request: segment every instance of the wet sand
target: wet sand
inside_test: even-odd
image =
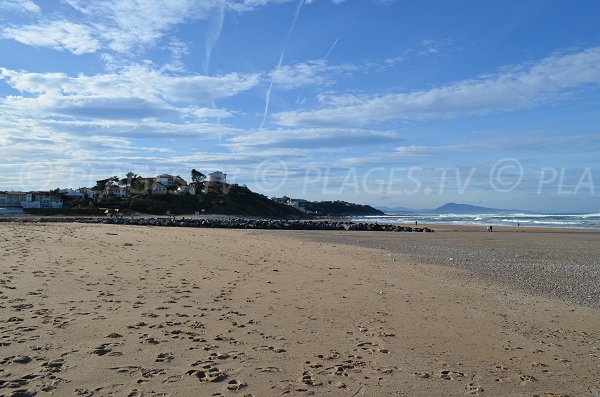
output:
[[[0,296],[0,395],[161,396],[439,396],[485,395],[490,396],[600,396],[600,311],[595,305],[597,294],[579,301],[576,295],[552,294],[542,288],[525,288],[512,281],[500,280],[508,274],[528,275],[530,266],[552,269],[553,274],[542,279],[566,287],[578,279],[593,290],[598,267],[598,233],[528,231],[485,232],[440,230],[435,233],[313,232],[171,228],[73,224],[1,223]]]

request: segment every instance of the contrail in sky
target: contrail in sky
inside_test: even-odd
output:
[[[329,49],[326,54],[324,58],[326,60],[329,56],[332,51],[338,42],[339,40],[339,36],[338,36]]]
[[[304,4],[304,0],[300,0],[296,9],[293,21],[288,32],[283,48],[280,55],[279,60],[276,66],[275,71],[276,72],[280,69],[282,64],[286,48],[296,23],[303,4]],[[273,85],[273,76],[272,74],[271,79],[269,86],[265,95],[265,106],[262,123],[258,129],[262,129],[265,123],[268,113],[269,105],[270,101],[270,97]]]
[[[207,76],[209,69],[212,51],[216,42],[220,36],[223,26],[225,11],[225,4],[221,3],[219,7],[215,12],[215,18],[210,18],[207,22],[208,25],[207,30],[205,52],[204,72]]]
[[[205,75],[209,74],[210,63],[211,59],[212,51],[222,31],[225,13],[225,5],[222,1],[214,13],[215,15],[207,20],[207,31],[205,45],[204,73]],[[211,105],[214,110],[216,107],[214,100]],[[220,117],[217,117],[217,124],[220,124]]]

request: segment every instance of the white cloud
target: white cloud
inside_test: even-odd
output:
[[[350,64],[329,65],[325,60],[311,60],[306,62],[297,63],[290,65],[283,65],[271,72],[271,77],[274,85],[284,89],[294,89],[301,86],[314,85],[329,85],[335,83],[335,77],[341,75],[347,75],[358,70],[360,67]]]
[[[16,27],[7,27],[2,30],[2,38],[8,38],[13,39],[24,44],[39,47],[47,47],[59,50],[67,50],[79,55],[86,53],[93,53],[99,48],[100,42],[93,37],[93,32],[86,26],[66,21],[59,20],[39,25],[28,25]]]
[[[12,26],[3,30],[3,37],[13,39],[27,45],[71,51],[76,54],[90,53],[106,47],[116,52],[125,53],[141,48],[152,46],[175,26],[192,21],[207,19],[213,10],[227,8],[234,11],[243,12],[272,3],[278,3],[286,1],[244,1],[240,2],[219,0],[199,1],[191,0],[109,0],[100,2],[83,0],[65,0],[65,3],[83,15],[76,23],[66,20],[48,22],[43,20],[33,25]],[[0,9],[40,13],[41,9],[33,1],[23,0],[5,1],[0,4]]]
[[[244,134],[239,134],[233,137],[224,145],[236,150],[253,151],[262,150],[266,147],[273,148],[286,148],[307,149],[311,151],[325,151],[329,152],[334,148],[339,149],[344,147],[374,145],[401,141],[401,137],[397,132],[347,128],[300,128],[292,129],[259,130]]]
[[[41,12],[41,8],[34,2],[30,0],[0,0],[0,10],[3,10],[16,12],[29,13],[36,14]]]
[[[168,170],[168,166],[181,166],[181,157],[189,154],[190,146],[172,145],[173,138],[190,137],[195,143],[200,138],[219,131],[219,126],[195,123],[185,124],[164,123],[151,121],[142,123],[118,120],[86,121],[43,120],[29,118],[5,117],[0,107],[0,165],[3,175],[0,185],[4,188],[29,190],[55,188],[59,186],[80,186],[110,175],[122,175],[131,170],[148,175],[154,175]],[[162,144],[153,143],[152,148],[146,143],[148,138],[161,139]],[[188,172],[191,167],[188,162],[184,172]],[[198,162],[197,157],[189,162]],[[225,132],[228,127],[221,127]]]
[[[324,65],[324,62],[313,61],[313,62],[294,64],[296,65],[284,65],[271,72],[271,76],[272,80],[275,85],[285,89],[293,89],[304,85],[323,84],[328,83],[328,80],[323,76],[319,74]]]
[[[82,0],[65,0],[68,4],[94,21],[92,24],[103,40],[107,42],[108,47],[117,52],[125,53],[139,47],[151,46],[176,25],[196,20],[203,20],[208,18],[214,10],[224,10],[224,8],[239,12],[246,12],[271,3],[283,3],[292,0],[251,0],[237,1],[215,0],[200,1],[192,0],[111,0],[100,2],[93,2]]]
[[[269,4],[281,4],[291,2],[296,0],[230,0],[226,1],[227,7],[232,10],[238,12],[248,12],[260,7],[263,7]]]
[[[574,54],[550,56],[528,67],[519,67],[493,75],[462,81],[452,84],[427,90],[404,93],[396,93],[368,96],[324,96],[321,101],[334,105],[317,110],[283,112],[274,115],[280,124],[288,126],[307,125],[357,125],[389,120],[444,118],[511,110],[533,106],[540,103],[559,98],[573,89],[585,86],[600,84],[600,47],[595,47]]]
[[[234,73],[227,75],[210,77],[201,75],[172,75],[140,66],[133,66],[117,73],[100,74],[91,76],[81,75],[74,77],[61,73],[31,73],[0,68],[0,75],[12,88],[29,95],[5,97],[1,103],[5,109],[24,114],[29,114],[33,108],[40,112],[104,119],[119,118],[138,119],[180,114],[201,117],[223,117],[228,115],[228,111],[215,109],[210,110],[194,105],[234,96],[255,86],[259,81],[258,75],[245,75]],[[180,105],[185,102],[185,107]]]
[[[138,46],[151,45],[175,25],[188,21],[205,18],[209,11],[215,6],[216,2],[210,1],[199,2],[190,0],[169,1],[165,0],[158,1],[154,0],[112,0],[100,2],[93,2],[78,0],[66,0],[69,5],[92,20],[91,24],[111,49],[118,52],[126,52]]]
[[[27,45],[70,51],[78,55],[97,51],[101,48],[108,48],[119,53],[125,53],[153,46],[171,30],[178,25],[198,20],[206,20],[216,11],[220,14],[220,22],[214,30],[215,35],[212,42],[207,42],[207,63],[210,56],[210,51],[219,33],[225,10],[241,13],[250,11],[271,4],[289,3],[295,0],[208,0],[204,1],[188,0],[108,0],[104,1],[64,0],[71,8],[82,14],[84,18],[78,18],[76,23],[66,20],[48,22],[43,20],[33,25],[12,26],[4,29],[2,37],[13,39]],[[0,0],[0,9],[40,14],[41,9],[31,0]],[[334,4],[340,4],[340,0],[334,0]]]
[[[175,140],[184,139],[195,144],[204,140],[219,140],[242,132],[236,129],[210,120],[225,118],[232,114],[225,109],[205,106],[214,99],[235,95],[258,81],[258,76],[228,75],[211,78],[204,76],[167,74],[141,66],[136,66],[118,72],[103,74],[70,76],[63,73],[33,73],[0,68],[0,83],[5,83],[22,94],[0,97],[0,164],[18,164],[13,167],[16,173],[37,164],[47,164],[54,171],[53,184],[78,184],[85,177],[78,174],[71,177],[67,168],[72,165],[72,172],[80,172],[80,166],[71,162],[84,161],[89,172],[113,175],[117,166],[106,162],[118,154],[127,159],[122,165],[133,169],[133,163],[151,165],[155,167],[166,165],[164,158],[141,158],[140,153],[188,152],[190,147],[175,144]],[[16,175],[15,180],[26,180],[33,184],[40,183],[33,174],[22,177]],[[189,85],[191,90],[197,90],[195,95],[182,89]],[[164,145],[155,140],[149,148],[148,139],[163,140]],[[57,176],[58,169],[63,170],[68,176]],[[7,174],[3,184],[12,183]]]
[[[43,126],[50,129],[63,131],[71,133],[88,135],[90,134],[101,135],[122,136],[130,138],[136,137],[145,138],[199,138],[212,137],[218,134],[227,135],[238,134],[242,132],[237,129],[223,125],[206,122],[183,122],[177,123],[164,121],[150,120],[145,120],[141,123],[136,120],[118,120],[112,119],[90,120],[71,120],[45,119],[35,121],[36,125]]]

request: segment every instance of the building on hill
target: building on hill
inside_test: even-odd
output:
[[[307,211],[303,206],[303,204],[307,201],[305,200],[288,198],[286,204],[302,212],[307,213]]]
[[[180,176],[176,176],[174,180],[174,184],[178,185],[179,186],[187,186],[188,184],[186,180],[185,180]]]
[[[17,208],[22,207],[21,202],[25,201],[28,193],[24,192],[0,192],[0,208]]]
[[[154,182],[158,182],[167,187],[174,186],[172,185],[181,186],[186,186],[189,184],[180,176],[175,176],[168,174],[161,174],[163,175],[158,175],[155,179],[154,177]]]
[[[63,202],[60,196],[53,195],[48,192],[0,192],[0,207],[5,208],[63,208]]]
[[[168,174],[161,174],[163,175],[158,175],[155,179],[155,181],[165,186],[173,185],[175,183],[176,177],[172,175]]]
[[[85,187],[81,187],[76,190],[79,192],[85,197],[86,194],[89,198],[93,198],[95,196],[95,192],[91,188]]]
[[[208,182],[213,183],[226,183],[226,176],[228,175],[220,171],[216,171],[208,174]]]
[[[129,194],[129,189],[128,187],[116,186],[115,185],[109,186],[107,185],[105,189],[104,194],[106,196],[122,198],[127,197]]]
[[[57,209],[63,207],[63,203],[62,199],[58,196],[53,195],[48,192],[30,192],[26,194],[25,200],[21,202],[21,208],[44,208]]]
[[[69,188],[64,188],[66,189],[61,189],[60,188],[59,193],[62,194],[67,197],[76,199],[80,198],[79,199],[84,197],[84,195],[82,192],[74,190]]]
[[[178,194],[183,194],[188,193],[192,195],[195,195],[196,193],[196,189],[194,186],[186,185],[184,186],[179,186],[176,191],[175,193]]]
[[[151,193],[154,195],[166,194],[167,192],[167,186],[159,182],[155,182],[151,187]]]

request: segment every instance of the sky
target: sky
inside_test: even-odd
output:
[[[219,170],[227,173],[228,182],[243,184],[262,194],[319,200],[342,200],[384,207],[434,208],[450,201],[490,207],[563,212],[600,212],[600,1],[499,1],[287,0],[0,0],[0,190],[35,190],[94,185],[97,180],[131,171],[146,176],[168,173],[188,178],[192,167],[207,173]]]

